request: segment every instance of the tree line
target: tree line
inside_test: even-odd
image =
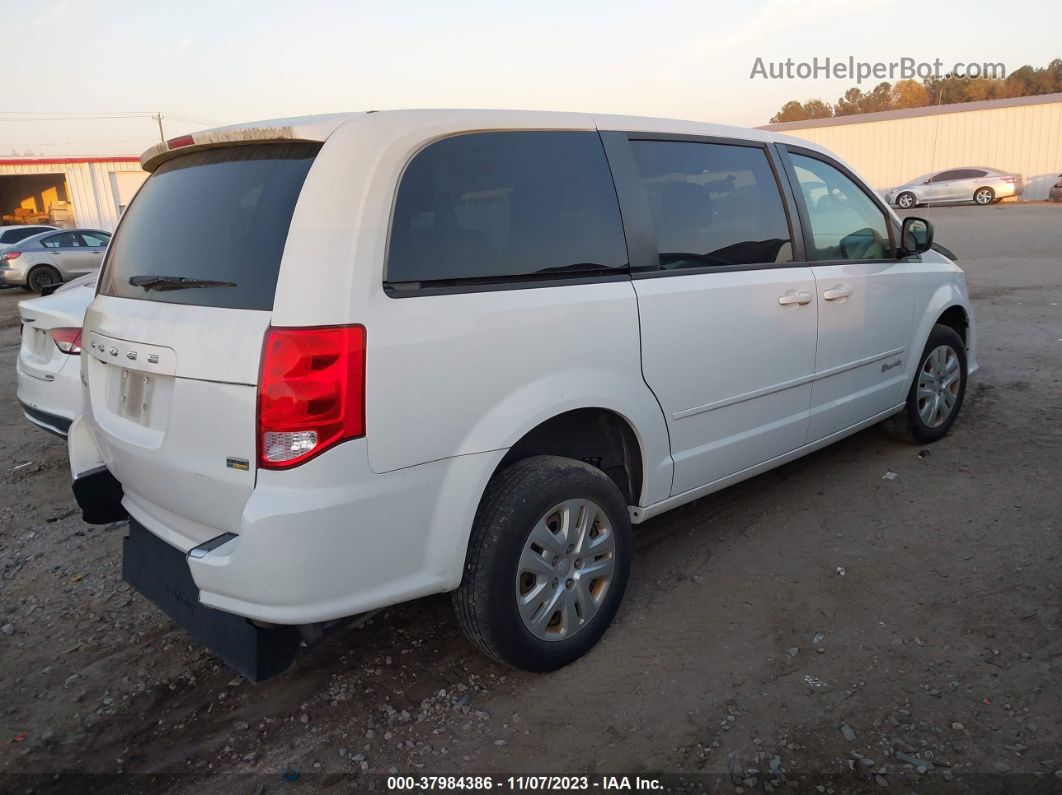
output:
[[[1055,93],[1062,92],[1062,58],[1057,58],[1045,67],[1022,66],[1003,79],[957,77],[952,75],[920,81],[911,79],[898,81],[894,84],[883,82],[866,92],[857,87],[850,88],[832,105],[820,99],[786,102],[776,114],[770,118],[770,123],[780,123],[930,106]]]

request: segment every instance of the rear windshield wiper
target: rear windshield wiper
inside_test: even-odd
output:
[[[195,288],[236,287],[237,283],[231,282],[192,278],[180,276],[145,275],[131,276],[128,281],[130,285],[141,287],[146,291],[153,290],[164,291]]]

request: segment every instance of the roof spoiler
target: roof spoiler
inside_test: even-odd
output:
[[[213,147],[248,144],[292,142],[324,142],[340,125],[366,115],[364,111],[294,118],[269,120],[215,128],[176,137],[157,144],[144,152],[140,159],[140,164],[145,171],[152,172],[160,165],[175,156],[189,152]]]
[[[155,145],[143,153],[140,159],[141,166],[145,171],[152,172],[161,164],[180,154],[219,146],[261,143],[271,143],[301,140],[307,140],[297,136],[293,127],[289,126],[279,127],[235,128],[220,128],[177,137]]]

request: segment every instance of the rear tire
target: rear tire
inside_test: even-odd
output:
[[[983,187],[976,189],[973,195],[973,201],[980,206],[987,206],[992,204],[995,200],[995,194],[994,190],[988,187]]]
[[[40,294],[45,287],[62,282],[62,277],[58,270],[49,265],[38,265],[31,270],[28,274],[25,289]]]
[[[967,380],[967,360],[964,342],[955,329],[938,324],[933,328],[919,361],[919,365],[909,391],[903,411],[884,421],[881,426],[886,433],[899,441],[920,444],[935,442],[947,434],[960,412],[964,398]]]
[[[600,470],[576,460],[552,456],[535,456],[517,462],[496,474],[485,491],[474,521],[462,583],[452,596],[457,619],[468,638],[484,653],[509,666],[537,672],[552,671],[573,662],[592,648],[611,624],[626,589],[631,559],[631,528],[626,502],[613,481]]]

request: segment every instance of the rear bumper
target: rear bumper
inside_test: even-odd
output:
[[[61,438],[66,439],[73,418],[69,418],[39,410],[19,400],[25,417],[40,428]]]
[[[20,362],[17,366],[17,397],[27,419],[45,430],[65,438],[72,422],[81,413],[82,401],[82,391],[76,357],[70,357],[75,360],[64,362],[52,381],[35,377],[25,372]]]
[[[5,269],[0,269],[0,279],[5,284],[12,286],[24,286],[26,282],[26,273],[24,268],[7,268]]]
[[[122,573],[123,579],[154,603],[197,641],[253,682],[258,682],[286,670],[296,658],[301,643],[298,631],[292,627],[262,628],[239,616],[212,609],[201,604],[199,591],[191,575],[187,556],[179,550],[170,546],[132,519],[129,524],[129,535],[124,539]]]
[[[186,560],[201,605],[270,624],[300,625],[331,621],[454,588],[460,583],[469,534],[479,496],[505,450],[456,457],[379,475],[369,471],[365,439],[349,441],[293,470],[278,472],[259,470],[255,489],[244,507],[237,532],[224,544]],[[126,488],[121,504],[133,520],[169,546],[186,553],[226,531],[195,525]]]

